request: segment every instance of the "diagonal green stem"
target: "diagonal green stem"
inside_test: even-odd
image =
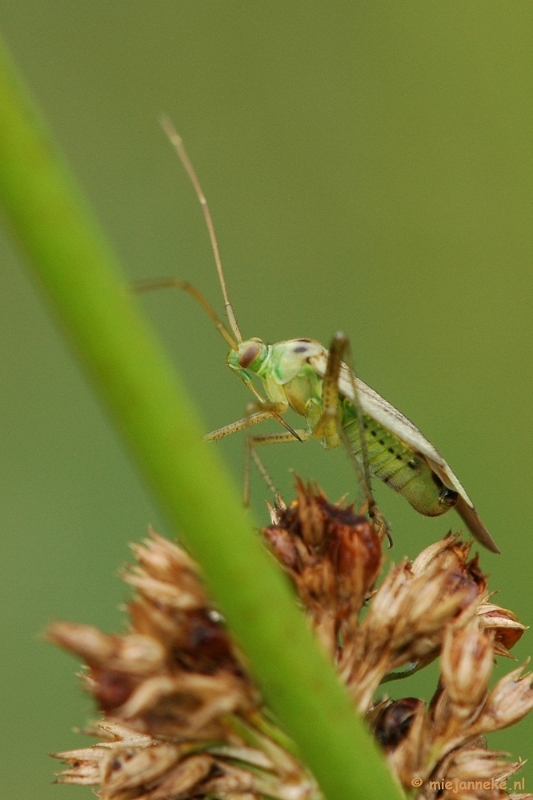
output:
[[[240,502],[213,452],[206,451],[195,412],[128,290],[111,250],[5,51],[0,44],[0,196],[15,234],[51,305],[61,321],[138,464],[175,529],[183,533],[191,549],[204,568],[208,584],[238,638],[269,703],[299,747],[304,761],[310,766],[329,800],[363,797],[388,800],[399,794],[377,749],[354,712],[331,667],[317,649],[283,579],[261,547],[244,516]]]

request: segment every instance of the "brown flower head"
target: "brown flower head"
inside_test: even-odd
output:
[[[268,546],[290,578],[320,642],[334,662],[358,712],[366,718],[395,777],[408,794],[427,800],[495,800],[512,796],[506,782],[521,766],[486,748],[483,734],[516,723],[533,707],[532,679],[519,668],[489,687],[495,656],[506,655],[525,629],[513,613],[489,602],[486,576],[481,572],[477,558],[469,559],[470,546],[451,536],[426,548],[412,563],[405,559],[390,569],[376,589],[382,566],[381,537],[372,524],[348,506],[330,504],[320,490],[298,482],[295,502],[272,510],[272,525],[263,532]],[[148,541],[133,548],[138,563],[122,575],[136,592],[128,606],[131,630],[123,635],[109,636],[89,626],[60,622],[51,626],[48,638],[81,657],[87,666],[84,682],[104,716],[91,730],[100,740],[95,746],[56,754],[68,764],[58,781],[100,786],[100,800],[191,800],[198,798],[316,800],[321,797],[314,778],[295,756],[292,746],[274,724],[221,617],[209,599],[196,564],[182,549],[153,533]],[[414,672],[440,657],[441,677],[430,704],[414,697],[373,699],[381,684]]]

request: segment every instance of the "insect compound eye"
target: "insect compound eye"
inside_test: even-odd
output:
[[[259,355],[261,352],[262,348],[261,344],[253,342],[254,343],[249,343],[239,356],[238,363],[241,368],[245,369],[251,365]]]
[[[451,508],[455,506],[457,502],[458,496],[458,492],[445,486],[444,485],[440,493],[440,502],[445,506]]]

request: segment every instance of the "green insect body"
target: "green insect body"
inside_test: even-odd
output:
[[[438,476],[432,471],[425,459],[421,457],[409,446],[370,416],[363,414],[366,443],[370,472],[406,499],[415,510],[426,516],[440,516],[456,504],[457,492],[445,486]],[[354,405],[349,399],[344,398],[341,405],[342,409],[341,421],[354,454],[359,461],[363,460],[361,440]]]
[[[317,438],[327,450],[344,443],[357,467],[370,511],[379,516],[371,492],[368,473],[373,474],[402,496],[420,513],[427,516],[439,516],[454,507],[478,541],[493,552],[500,552],[462,486],[442,456],[414,425],[393,406],[357,377],[349,366],[341,360],[350,347],[344,334],[335,334],[329,352],[319,342],[309,339],[292,339],[269,345],[256,338],[243,340],[228,294],[210,212],[198,179],[180,138],[167,118],[162,118],[162,125],[188,173],[202,207],[209,232],[229,325],[228,329],[201,293],[188,283],[170,278],[144,282],[137,287],[139,291],[175,286],[190,293],[203,307],[230,348],[227,363],[253,393],[258,401],[246,417],[206,435],[207,441],[215,441],[238,431],[246,431],[251,453],[256,445]],[[272,417],[286,428],[284,433],[251,436],[249,427]],[[293,430],[282,416],[290,408],[305,420],[305,429]],[[254,377],[261,379],[267,399],[255,388]]]
[[[357,414],[356,401],[361,406],[368,464],[371,473],[407,500],[416,511],[427,516],[440,516],[455,507],[477,539],[494,553],[499,551],[462,486],[441,455],[413,424],[393,406],[361,380],[351,375],[347,364],[341,364],[338,382],[338,423],[354,456],[361,464],[364,457]],[[336,425],[324,430],[320,424],[323,409],[322,390],[328,362],[328,351],[317,341],[306,339],[298,339],[267,345],[257,338],[240,343],[228,353],[227,364],[248,386],[256,374],[261,380],[269,401],[276,405],[276,411],[281,415],[291,408],[306,420],[306,429],[295,431],[301,439],[317,437],[326,449],[338,446],[342,440]],[[358,397],[354,396],[354,380]]]

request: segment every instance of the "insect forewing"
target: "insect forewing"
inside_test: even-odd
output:
[[[455,490],[459,496],[455,507],[474,537],[491,551],[498,553],[500,552],[480,518],[465,490],[445,460],[414,424],[391,404],[359,378],[355,377],[361,407],[364,413],[373,418],[412,448],[425,459],[431,469],[447,487]],[[339,393],[352,402],[356,402],[353,391],[352,376],[347,365],[343,365],[339,379]],[[320,376],[324,377],[327,361],[327,353],[310,357],[309,361]]]
[[[469,529],[478,541],[494,553],[500,553],[499,549],[484,525],[475,508],[460,495],[458,501],[455,507],[458,512]]]

